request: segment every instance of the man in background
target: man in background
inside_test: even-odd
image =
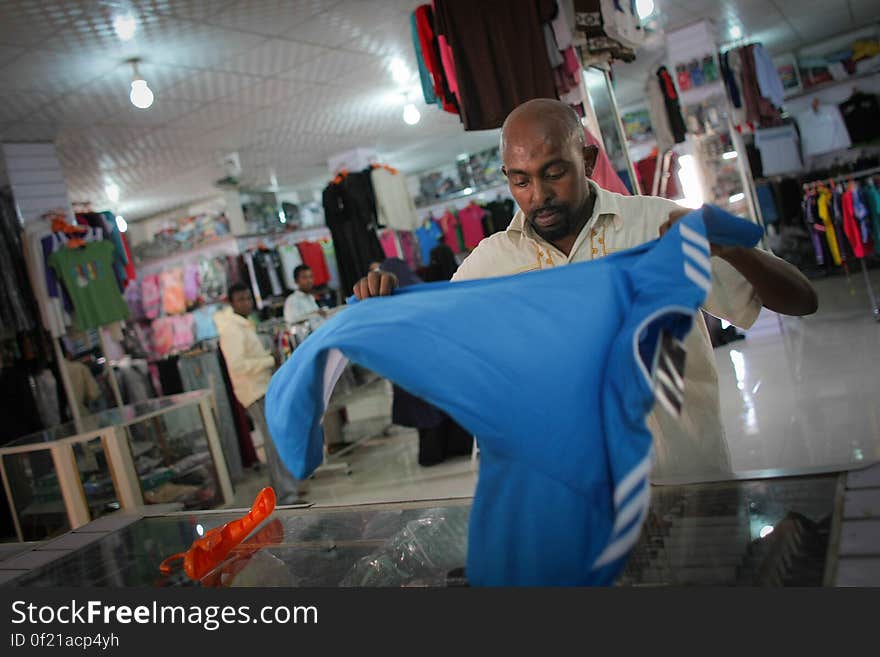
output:
[[[246,408],[255,426],[262,434],[266,461],[270,483],[280,504],[292,504],[305,502],[300,496],[306,489],[285,467],[279,457],[267,425],[265,414],[265,394],[271,377],[277,363],[275,357],[266,350],[258,337],[255,325],[250,318],[254,308],[253,296],[249,287],[243,283],[235,283],[229,288],[228,295],[230,305],[217,312],[214,317],[218,332],[221,351],[226,361],[234,393],[239,402]]]

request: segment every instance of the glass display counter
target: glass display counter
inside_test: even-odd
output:
[[[178,503],[189,509],[209,509],[232,501],[233,493],[215,422],[213,393],[208,389],[139,402],[83,418],[80,434],[71,422],[20,438],[0,448],[0,470],[19,541],[42,540],[81,526],[100,516],[120,509],[133,510],[146,504]]]
[[[130,516],[126,525],[103,533],[77,534],[89,543],[9,581],[10,586],[167,586],[244,587],[360,586],[425,587],[463,585],[470,499],[336,507],[279,509],[200,582],[190,581],[181,570],[165,577],[158,569],[164,557],[187,550],[194,540],[210,529],[241,516],[236,512],[184,512],[152,516]],[[833,536],[839,518],[845,473],[653,487],[651,508],[640,539],[618,584],[635,586],[674,585],[823,585],[835,561],[838,542]]]

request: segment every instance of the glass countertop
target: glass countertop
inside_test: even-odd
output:
[[[0,446],[0,451],[6,448],[43,443],[48,443],[82,434],[90,433],[109,427],[135,423],[141,419],[156,412],[197,400],[210,391],[204,390],[198,390],[138,402],[124,406],[120,408],[114,407],[82,418],[82,432],[77,432],[73,422],[68,422],[51,428],[26,435]]]
[[[190,581],[180,569],[167,577],[159,572],[159,564],[170,555],[184,551],[205,531],[239,517],[241,513],[182,513],[143,518],[10,583],[15,586],[196,586],[217,587],[238,586],[325,587],[348,586],[434,587],[465,584],[460,571],[465,564],[470,500],[446,500],[426,502],[301,509],[279,509],[199,583]],[[618,583],[633,586],[675,585],[752,586],[822,585],[829,558],[830,537],[840,474],[654,487],[650,510],[640,539]]]

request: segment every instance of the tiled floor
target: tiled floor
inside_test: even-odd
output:
[[[744,340],[716,349],[723,415],[734,470],[741,475],[756,470],[816,470],[859,467],[880,459],[880,324],[872,320],[862,275],[858,272],[849,279],[842,277],[814,281],[820,297],[820,312],[807,318],[781,317],[765,310]],[[366,442],[344,458],[352,466],[352,474],[321,474],[310,482],[309,500],[319,505],[426,499],[472,495],[476,481],[474,465],[465,457],[426,469],[417,464],[417,434],[397,427],[393,436]],[[236,505],[247,506],[266,478],[253,472],[237,490]],[[880,291],[880,270],[871,272],[874,287]]]

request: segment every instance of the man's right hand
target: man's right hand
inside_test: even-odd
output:
[[[371,297],[391,295],[398,286],[398,279],[394,274],[385,271],[377,270],[370,272],[355,285],[353,291],[357,299],[360,300]]]

